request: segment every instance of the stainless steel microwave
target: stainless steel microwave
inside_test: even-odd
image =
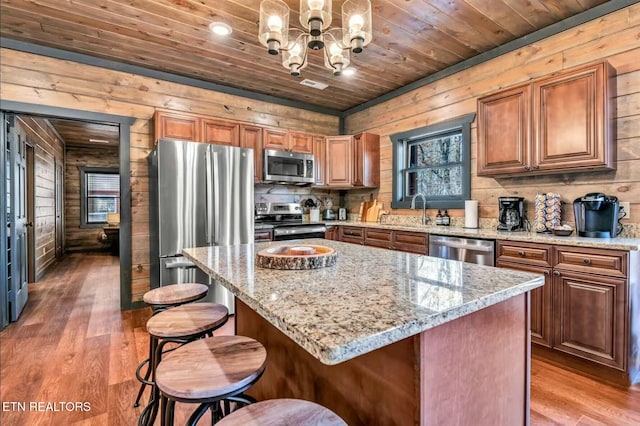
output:
[[[296,184],[309,184],[314,183],[314,156],[310,154],[264,149],[263,173],[265,182],[278,182]]]

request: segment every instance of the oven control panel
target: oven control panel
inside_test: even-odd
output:
[[[285,214],[302,215],[302,209],[300,205],[296,203],[255,203],[255,211],[257,215],[280,215]]]

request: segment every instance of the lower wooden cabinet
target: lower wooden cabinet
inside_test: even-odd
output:
[[[393,249],[400,251],[408,252],[417,254],[428,255],[428,234],[408,231],[394,231],[393,236]]]
[[[364,245],[364,228],[347,226],[340,226],[340,241],[345,242]]]
[[[393,244],[392,240],[393,236],[393,231],[385,229],[365,228],[365,235],[364,244],[368,246],[378,247],[388,249],[393,249]]]
[[[341,241],[362,244],[369,246],[401,251],[425,255],[428,253],[428,234],[419,232],[402,231],[387,229],[346,226],[345,226],[342,226],[341,237]]]
[[[497,260],[496,267],[507,268],[527,272],[537,273],[545,275],[545,282],[544,286],[532,290],[530,296],[530,321],[531,341],[538,344],[548,347],[552,346],[553,321],[552,314],[552,297],[553,279],[551,273],[552,269],[548,267],[530,266]]]
[[[633,318],[632,297],[629,293],[630,283],[639,279],[637,253],[625,251],[549,245],[508,241],[498,241],[497,266],[537,273],[545,274],[545,286],[531,291],[531,339],[534,343],[552,348],[555,353],[561,352],[623,371],[630,377],[640,374],[640,354],[634,354],[631,349],[634,330],[640,330],[640,316]]]
[[[570,353],[624,370],[626,339],[626,280],[622,279],[554,270],[554,349]]]
[[[325,235],[325,239],[330,240],[332,240],[336,241],[340,239],[339,234],[339,227],[335,226],[329,226],[326,228]]]

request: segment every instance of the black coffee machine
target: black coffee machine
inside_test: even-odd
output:
[[[573,204],[577,231],[578,236],[601,238],[612,238],[616,237],[618,220],[619,204],[617,197],[613,196],[608,196],[602,193],[589,193],[584,196],[575,200]]]
[[[524,211],[524,197],[498,197],[499,205],[499,216],[497,230],[502,231],[522,231],[526,230],[525,226]]]

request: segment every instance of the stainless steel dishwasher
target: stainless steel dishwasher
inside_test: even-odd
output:
[[[429,235],[429,256],[447,259],[457,260],[482,265],[495,266],[495,241],[470,238],[454,237],[434,235]]]

